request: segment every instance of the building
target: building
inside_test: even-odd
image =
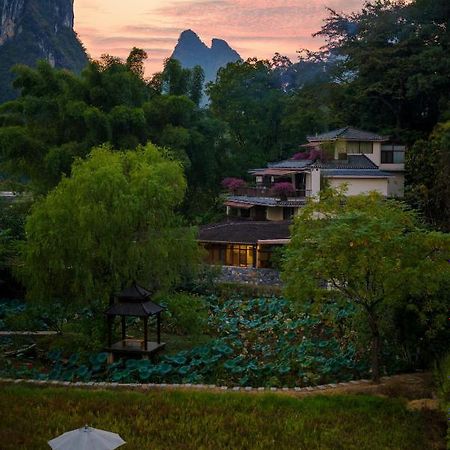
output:
[[[308,137],[308,143],[301,146],[301,151],[286,160],[269,164],[266,168],[253,169],[249,171],[254,179],[254,185],[235,188],[226,198],[227,222],[204,227],[200,230],[199,242],[208,251],[208,263],[232,266],[265,268],[273,265],[273,249],[289,242],[289,223],[310,197],[316,197],[325,186],[336,187],[346,184],[349,196],[375,191],[387,197],[404,197],[404,169],[405,147],[391,142],[384,136],[350,127],[346,127],[319,135]]]

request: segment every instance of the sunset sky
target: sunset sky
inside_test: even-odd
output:
[[[125,0],[75,0],[75,28],[91,56],[95,58],[104,53],[109,53],[116,56],[126,56],[133,46],[143,48],[148,52],[150,59],[147,69],[147,75],[161,69],[163,59],[170,56],[181,31],[189,28],[195,31],[209,47],[212,37],[225,39],[244,58],[255,56],[262,58],[270,58],[277,51],[296,60],[296,51],[302,48],[317,49],[322,43],[319,39],[310,37],[312,33],[319,30],[326,13],[325,6],[342,11],[350,12],[361,8],[364,0]]]

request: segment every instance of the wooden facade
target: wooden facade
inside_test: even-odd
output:
[[[274,250],[284,244],[249,244],[227,243],[201,243],[202,247],[206,250],[205,259],[205,263],[213,265],[219,265],[239,267],[268,268],[273,268],[274,260]]]

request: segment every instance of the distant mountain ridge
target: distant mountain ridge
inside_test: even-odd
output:
[[[11,85],[14,76],[10,73],[11,67],[18,63],[34,66],[37,60],[44,59],[50,62],[53,67],[66,68],[79,73],[88,62],[87,54],[73,29],[74,19],[73,0],[0,0],[0,102],[13,98],[16,94]]]
[[[218,70],[231,62],[235,62],[241,59],[240,55],[233,49],[229,45],[225,40],[216,38],[212,39],[211,47],[208,47],[199,37],[195,32],[189,29],[182,32],[180,36],[171,58],[176,59],[180,62],[183,67],[188,68],[192,68],[198,65],[202,67],[205,73],[205,82],[214,81]]]

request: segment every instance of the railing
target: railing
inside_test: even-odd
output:
[[[230,193],[233,195],[240,196],[259,197],[282,198],[283,196],[278,193],[273,191],[270,187],[243,187],[235,189]],[[298,189],[294,191],[288,193],[283,197],[292,198],[303,198],[310,195],[310,190],[302,189]]]

